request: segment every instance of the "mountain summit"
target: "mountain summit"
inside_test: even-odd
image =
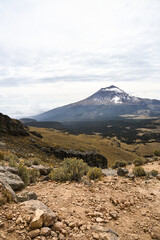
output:
[[[74,104],[73,105],[81,104],[83,105],[87,105],[91,104],[96,105],[116,104],[133,103],[133,102],[136,103],[140,101],[140,98],[137,98],[130,95],[119,88],[113,85],[110,86],[105,88],[101,88],[99,91],[87,98],[81,101]]]
[[[39,121],[58,121],[62,122],[67,121],[75,121],[106,120],[115,118],[119,117],[123,115],[144,115],[148,117],[153,117],[160,116],[160,100],[154,100],[136,97],[130,95],[124,91],[117,87],[113,85],[110,86],[105,88],[102,88],[98,91],[92,95],[85,99],[62,107],[56,108],[33,117],[35,119]]]

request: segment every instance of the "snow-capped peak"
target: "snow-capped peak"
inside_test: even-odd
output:
[[[113,85],[110,86],[105,88],[102,88],[98,91],[89,97],[75,104],[88,105],[114,105],[131,104],[135,103],[136,105],[140,100],[141,99],[132,96],[127,93],[119,88]]]
[[[100,91],[109,92],[123,93],[125,91],[123,91],[117,87],[113,85],[110,85],[112,86],[100,89]]]

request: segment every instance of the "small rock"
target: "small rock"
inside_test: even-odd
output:
[[[97,219],[96,217],[96,222],[99,223],[101,223],[105,221],[103,219],[98,217]]]
[[[34,238],[40,235],[40,230],[39,229],[35,229],[35,230],[29,232],[29,234],[28,234],[30,238]]]
[[[156,177],[159,181],[160,179],[160,175],[159,173]]]
[[[76,223],[75,222],[71,222],[69,225],[70,228],[74,228],[76,225]]]
[[[57,218],[57,214],[53,212],[49,213],[45,213],[44,226],[48,227],[51,226],[56,222]]]
[[[10,233],[15,231],[15,229],[12,225],[10,228],[8,228],[7,232]]]
[[[93,239],[99,240],[99,235],[97,233],[93,233],[93,235],[92,233]]]
[[[4,226],[4,222],[2,221],[0,221],[0,227],[3,227]]]
[[[44,211],[39,209],[37,209],[34,214],[33,219],[32,219],[30,224],[30,228],[33,229],[41,228],[43,224],[44,220]]]
[[[84,223],[83,221],[79,221],[77,224],[77,227],[81,227]]]
[[[112,219],[117,220],[118,219],[118,215],[116,211],[114,212],[110,212],[110,217],[111,215]]]
[[[8,212],[6,215],[6,216],[8,220],[12,220],[13,217],[12,212]]]
[[[21,223],[23,223],[23,220],[21,216],[19,216],[16,221],[16,224],[19,225]]]
[[[0,232],[0,239],[3,240],[7,239],[5,233],[4,232]]]
[[[133,180],[135,179],[135,175],[134,174],[129,172],[129,173],[125,175],[125,177],[130,179]]]
[[[59,235],[59,240],[65,240],[65,238],[63,234],[61,232]]]
[[[120,176],[124,176],[130,172],[125,168],[118,168],[117,174]]]
[[[55,231],[62,231],[63,228],[64,230],[64,224],[62,222],[56,221],[58,222],[54,223],[53,227],[52,225],[52,230]]]
[[[43,227],[42,229],[41,227],[41,235],[44,236],[49,236],[51,233],[51,229],[47,227]]]
[[[160,240],[160,227],[154,227],[152,230],[151,235],[152,239]]]

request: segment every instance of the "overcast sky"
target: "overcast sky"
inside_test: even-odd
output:
[[[113,84],[135,96],[160,99],[160,0],[22,0],[0,0],[0,112],[7,114],[12,117],[21,117],[34,115],[50,109],[80,100],[90,95],[101,88]]]

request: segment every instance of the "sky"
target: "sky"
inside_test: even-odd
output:
[[[160,99],[160,0],[22,0],[0,0],[0,112],[15,118],[31,116],[61,106],[84,99],[100,89],[112,85],[114,85],[133,95],[140,97],[156,99]]]

